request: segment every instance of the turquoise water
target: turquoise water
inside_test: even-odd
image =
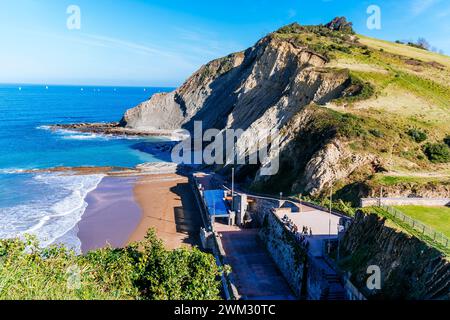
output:
[[[25,233],[35,234],[44,245],[59,241],[78,246],[74,227],[81,217],[86,206],[84,199],[89,191],[93,190],[102,179],[102,175],[88,175],[82,176],[36,173],[22,173],[23,170],[48,168],[60,166],[112,166],[133,167],[139,163],[161,161],[159,155],[141,151],[149,149],[141,147],[157,142],[162,138],[145,139],[107,136],[66,131],[51,132],[46,126],[53,124],[119,121],[125,110],[149,98],[153,93],[172,90],[165,88],[85,87],[77,86],[50,86],[0,85],[0,239],[21,235]]]

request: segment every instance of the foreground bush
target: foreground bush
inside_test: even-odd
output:
[[[219,299],[219,283],[217,279],[220,274],[213,256],[202,252],[195,248],[191,250],[186,249],[166,250],[161,240],[157,239],[154,232],[150,231],[145,240],[122,249],[114,249],[108,248],[92,251],[83,256],[78,256],[61,246],[42,249],[34,239],[30,238],[24,241],[16,239],[12,240],[0,240],[0,299],[49,299],[53,300],[80,299],[213,299]]]

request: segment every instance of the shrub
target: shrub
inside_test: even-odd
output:
[[[276,32],[280,34],[286,34],[297,33],[301,33],[304,29],[303,27],[298,24],[298,23],[295,22],[278,29]]]
[[[450,148],[450,135],[446,136],[444,139],[444,143],[448,145]]]
[[[418,129],[411,129],[407,131],[407,133],[415,142],[420,143],[426,140],[428,137],[426,133]]]
[[[446,163],[450,161],[450,149],[446,144],[442,143],[434,143],[436,144],[427,143],[424,147],[424,152],[425,154],[431,162],[436,163]]]
[[[376,129],[370,129],[369,132],[374,136],[378,138],[380,138],[384,137],[384,135],[380,130]]]
[[[347,88],[343,92],[341,97],[335,100],[336,104],[348,103],[352,103],[363,100],[366,100],[370,98],[375,94],[375,90],[371,83],[367,82],[364,82],[360,79],[353,75],[351,73],[347,82]]]
[[[0,300],[21,299],[76,300],[80,299],[99,300],[126,299],[219,299],[219,283],[217,279],[220,274],[213,256],[202,252],[195,248],[191,250],[186,249],[166,250],[160,240],[156,238],[155,232],[151,230],[144,241],[121,249],[106,248],[92,251],[83,256],[78,256],[62,246],[54,246],[45,249],[40,248],[35,238],[28,238],[24,241],[18,239],[0,240]]]

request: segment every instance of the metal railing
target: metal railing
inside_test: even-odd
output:
[[[450,248],[450,239],[443,234],[426,225],[421,222],[414,219],[406,215],[398,209],[389,206],[381,205],[378,207],[380,207],[387,211],[391,215],[400,221],[406,224],[415,230],[426,236],[435,242],[447,248]]]

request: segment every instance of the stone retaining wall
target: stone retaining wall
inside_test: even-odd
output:
[[[302,297],[302,283],[306,258],[306,254],[295,241],[294,237],[289,232],[275,214],[270,213],[265,215],[261,230],[260,231],[260,238],[261,238],[273,260],[287,281],[295,295],[298,297]]]

